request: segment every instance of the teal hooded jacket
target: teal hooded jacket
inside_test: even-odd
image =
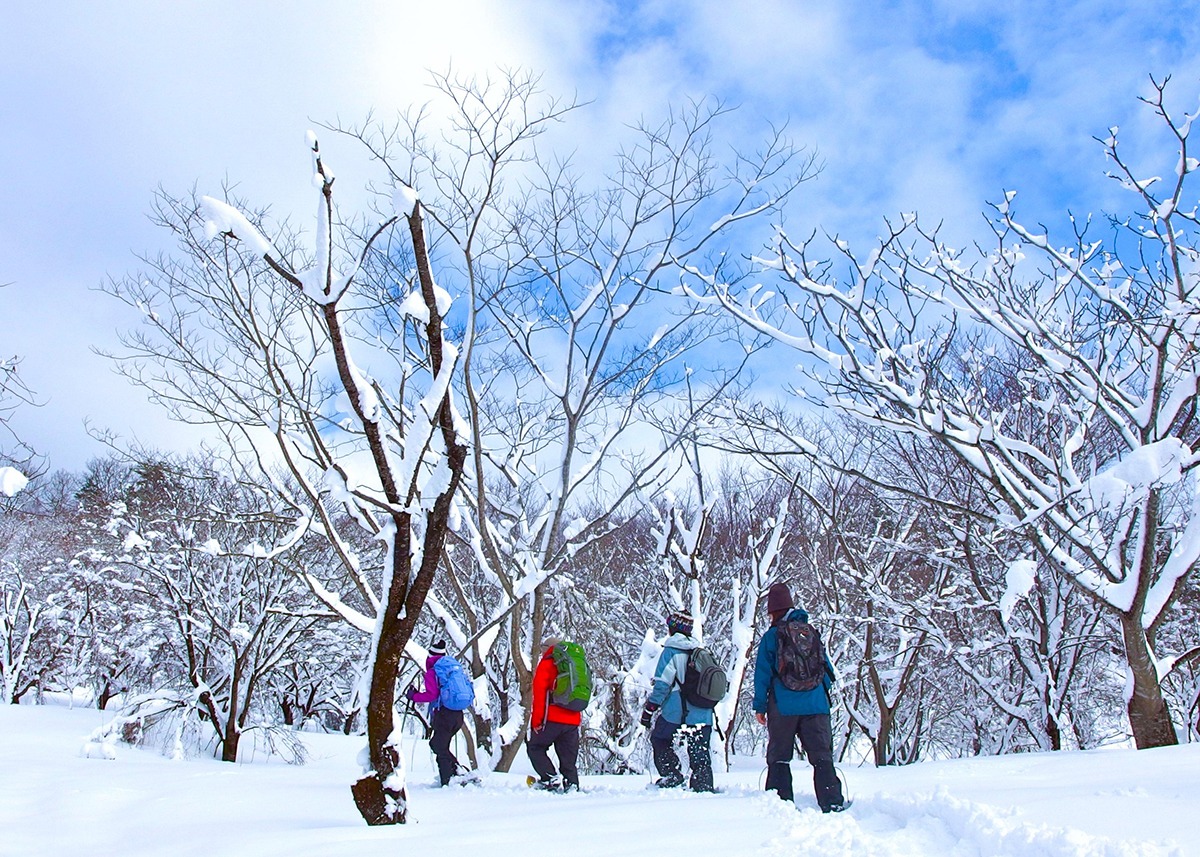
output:
[[[712,723],[713,710],[688,705],[685,715],[681,691],[690,652],[701,645],[693,638],[676,632],[664,640],[664,647],[656,666],[653,687],[647,702],[661,705],[661,718],[672,723],[694,725],[707,725]]]
[[[774,698],[779,713],[786,716],[830,714],[829,689],[832,685],[834,675],[832,666],[826,654],[825,659],[825,674],[821,684],[809,691],[796,691],[788,689],[779,678],[776,667],[778,646],[776,625],[772,625],[763,635],[758,646],[754,672],[754,687],[753,710],[757,713],[766,713],[769,699]],[[783,621],[798,619],[808,622],[809,616],[803,609],[795,608],[786,613]]]

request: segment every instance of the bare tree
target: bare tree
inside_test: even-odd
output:
[[[1174,659],[1155,649],[1155,637],[1165,614],[1200,557],[1200,511],[1192,485],[1200,368],[1193,342],[1197,324],[1196,217],[1186,197],[1197,162],[1189,152],[1190,119],[1178,120],[1166,108],[1163,82],[1147,100],[1176,148],[1170,180],[1135,174],[1119,149],[1115,132],[1102,142],[1115,179],[1136,194],[1143,208],[1137,217],[1116,219],[1112,246],[1089,238],[1090,222],[1076,222],[1071,246],[1056,247],[1043,232],[1024,228],[1011,211],[1012,192],[995,209],[995,249],[973,262],[907,216],[865,257],[837,242],[847,274],[844,285],[811,240],[796,243],[780,232],[765,269],[783,285],[780,302],[718,283],[702,299],[719,303],[745,323],[810,357],[808,374],[831,406],[871,425],[933,438],[982,479],[994,496],[993,524],[1024,534],[1045,561],[1115,617],[1120,627],[1130,685],[1126,715],[1139,748],[1173,744],[1177,736],[1160,686]]]
[[[128,335],[120,365],[182,419],[215,426],[242,463],[239,472],[293,511],[295,527],[271,552],[282,552],[316,534],[327,543],[339,570],[303,569],[302,578],[326,607],[372,638],[367,700],[368,771],[355,788],[356,801],[367,823],[401,823],[408,817],[400,750],[392,743],[397,670],[435,576],[467,450],[451,398],[458,352],[444,335],[449,296],[434,280],[421,202],[411,186],[396,186],[396,211],[345,252],[333,199],[334,179],[311,136],[319,199],[313,249],[303,253],[284,226],[271,241],[262,217],[246,215],[241,206],[206,196],[198,200],[159,195],[158,218],[181,243],[182,258],[147,259],[149,273],[108,284],[108,291],[145,312],[145,327]],[[407,275],[388,285],[389,304],[381,305],[379,286],[359,287],[368,255],[392,252],[408,256]],[[391,313],[403,335],[383,343],[377,336],[380,314]],[[396,225],[404,227],[395,248],[386,247]]]
[[[494,693],[494,720],[477,719],[476,730],[497,768],[507,769],[521,746],[538,643],[549,630],[564,630],[567,612],[548,598],[554,576],[572,577],[573,560],[635,518],[631,504],[653,498],[676,473],[696,422],[722,392],[730,392],[756,342],[733,342],[740,334],[689,307],[665,299],[684,267],[702,259],[738,258],[726,250],[748,224],[770,215],[815,168],[777,132],[758,153],[723,164],[714,154],[713,134],[728,111],[719,104],[695,104],[637,128],[607,182],[587,183],[570,167],[533,150],[530,143],[574,107],[543,99],[534,77],[512,73],[495,82],[438,76],[434,82],[448,105],[448,133],[434,144],[423,132],[428,114],[405,115],[397,125],[350,128],[397,179],[417,183],[463,279],[466,296],[462,400],[472,439],[463,499],[467,510],[438,617]],[[723,367],[702,380],[700,350],[722,347],[730,358]]]
[[[110,542],[85,552],[82,563],[108,577],[113,593],[125,588],[153,608],[149,616],[164,641],[160,654],[175,662],[167,683],[126,701],[133,710],[148,705],[160,712],[164,699],[211,732],[223,761],[237,762],[241,737],[251,729],[270,729],[262,698],[269,676],[318,620],[295,613],[307,594],[295,576],[283,569],[284,558],[271,557],[271,549],[292,523],[261,507],[262,498],[195,461],[176,462],[162,458],[137,463],[106,527]]]

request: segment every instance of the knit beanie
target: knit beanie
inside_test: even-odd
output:
[[[768,614],[772,615],[792,609],[794,606],[794,601],[787,586],[782,583],[775,583],[770,586],[767,596],[766,609]]]
[[[677,610],[669,615],[667,621],[667,625],[669,633],[674,634],[678,633],[687,636],[691,636],[693,629],[693,620],[690,614],[685,611]]]
[[[445,639],[439,639],[430,645],[428,651],[430,655],[446,655],[447,645]]]

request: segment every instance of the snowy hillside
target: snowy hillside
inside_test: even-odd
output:
[[[759,791],[762,759],[741,759],[733,772],[717,771],[718,796],[647,790],[648,777],[583,777],[584,794],[561,796],[529,791],[524,784],[525,767],[508,775],[490,775],[481,787],[432,789],[427,747],[416,741],[408,755],[413,823],[401,827],[367,828],[349,798],[361,739],[324,735],[305,735],[313,759],[302,768],[263,762],[234,765],[208,760],[172,761],[154,753],[117,745],[115,760],[82,755],[87,736],[105,720],[101,711],[50,706],[3,706],[0,710],[0,849],[2,855],[267,855],[522,855],[556,852],[577,857],[632,855],[981,855],[1139,855],[1200,855],[1194,821],[1200,813],[1200,745],[1144,751],[1115,750],[973,759],[889,769],[847,768],[843,771],[855,803],[845,814],[822,816],[808,799],[797,809]],[[807,765],[796,764],[797,784],[808,786]]]

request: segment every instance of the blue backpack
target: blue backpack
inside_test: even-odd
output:
[[[433,668],[437,677],[439,692],[438,705],[449,710],[461,711],[470,707],[474,700],[474,688],[463,666],[454,658],[444,654],[434,663]]]

